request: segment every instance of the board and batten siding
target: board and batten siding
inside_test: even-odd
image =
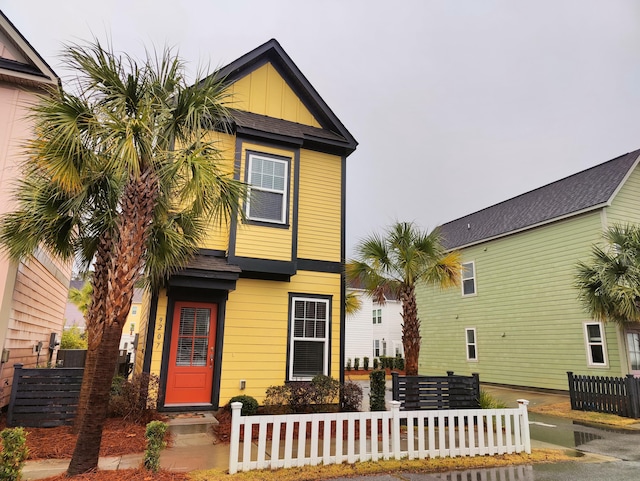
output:
[[[282,282],[252,279],[238,279],[236,290],[229,293],[226,309],[220,392],[220,405],[225,405],[232,396],[243,394],[253,396],[262,405],[268,386],[283,385],[286,379],[289,318],[289,293],[330,296],[331,300],[330,337],[330,375],[335,379],[339,379],[340,367],[340,308],[342,300],[339,274],[304,271],[300,271],[288,282]],[[241,391],[238,384],[241,379],[246,380],[246,389]]]
[[[609,364],[606,368],[588,367],[583,324],[591,319],[577,300],[577,291],[573,286],[577,261],[588,259],[592,245],[602,237],[602,212],[596,211],[467,248],[462,250],[463,262],[475,261],[477,295],[462,297],[460,288],[442,289],[421,285],[417,291],[419,313],[422,323],[422,343],[419,366],[420,374],[438,375],[450,370],[460,374],[479,373],[483,382],[564,390],[568,389],[566,371],[595,375],[618,376],[626,370],[621,367],[616,326],[608,324],[605,329]],[[478,361],[466,361],[465,328],[476,328]]]
[[[236,109],[316,127],[322,127],[271,63],[267,63],[232,84],[226,91],[232,95],[230,106]]]
[[[340,262],[341,248],[341,230],[342,226],[341,213],[342,159],[338,156],[307,150],[301,150],[298,217],[298,248],[297,253],[299,258]]]

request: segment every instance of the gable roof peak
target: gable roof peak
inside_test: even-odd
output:
[[[296,65],[276,39],[271,39],[218,70],[215,74],[230,84],[256,70],[267,63],[271,64],[287,83],[305,106],[324,129],[338,134],[345,139],[347,154],[353,152],[358,144],[355,138],[346,128]]]

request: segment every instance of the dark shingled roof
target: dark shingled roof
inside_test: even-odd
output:
[[[640,149],[537,189],[442,225],[440,229],[444,246],[449,249],[458,248],[479,243],[494,238],[502,236],[565,217],[606,205],[626,178],[640,154]]]
[[[241,268],[235,265],[229,264],[227,258],[202,254],[197,254],[187,265],[184,269],[191,269],[214,272],[225,272],[238,274],[242,272]]]
[[[347,140],[342,136],[328,130],[298,123],[293,122],[244,111],[236,110],[232,110],[232,116],[237,127],[271,133],[304,140],[315,139],[322,139],[340,143],[347,144]]]

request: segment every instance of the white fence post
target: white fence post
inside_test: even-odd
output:
[[[530,433],[528,417],[528,407],[529,401],[525,399],[518,399],[519,408],[521,412],[520,418],[521,426],[521,435],[523,439],[524,449],[527,454],[531,454],[531,448]]]
[[[229,474],[233,474],[237,473],[238,469],[239,444],[240,436],[241,414],[242,402],[231,402],[232,418],[231,422],[230,445],[229,470]]]
[[[392,421],[392,425],[391,429],[392,433],[392,450],[394,459],[401,459],[400,434],[400,412],[399,410],[401,402],[397,401],[390,401],[391,409]]]

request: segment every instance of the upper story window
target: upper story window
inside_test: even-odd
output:
[[[382,309],[373,309],[372,314],[373,324],[381,324],[382,322]]]
[[[589,322],[584,324],[586,348],[587,348],[588,365],[593,366],[607,366],[608,364],[604,334],[602,323],[598,322]]]
[[[477,354],[477,350],[476,329],[474,328],[465,328],[466,344],[466,348],[467,360],[472,361],[477,361],[478,359]]]
[[[250,191],[247,202],[247,215],[248,219],[256,221],[281,224],[286,224],[288,175],[288,160],[259,154],[249,154],[247,170],[248,174],[247,182],[250,186]]]
[[[476,289],[475,264],[473,261],[471,262],[462,263],[462,295],[467,296],[476,295]]]
[[[133,315],[137,315],[137,308],[139,308],[135,305],[131,307],[131,314]]]

